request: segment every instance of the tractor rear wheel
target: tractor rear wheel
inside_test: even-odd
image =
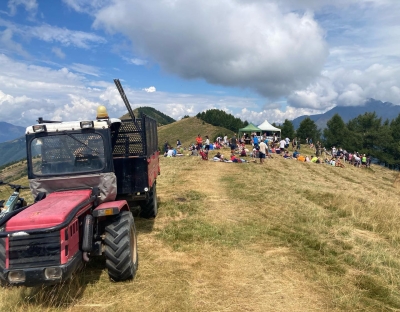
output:
[[[149,198],[147,201],[140,205],[141,207],[140,217],[149,219],[154,218],[155,218],[158,212],[157,192],[156,191],[156,182],[154,182],[152,189],[151,189],[149,194]]]
[[[135,277],[138,266],[138,256],[136,231],[133,218],[131,212],[127,211],[122,211],[119,215],[115,216],[113,220],[105,227],[105,249],[106,265],[110,279],[116,282],[132,279]]]

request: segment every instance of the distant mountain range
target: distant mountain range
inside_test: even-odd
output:
[[[400,105],[395,105],[388,102],[384,102],[373,99],[366,100],[365,106],[337,106],[323,114],[312,115],[308,116],[302,116],[295,118],[292,122],[295,129],[297,129],[302,121],[307,117],[314,121],[319,129],[325,129],[328,121],[336,114],[340,115],[344,122],[346,123],[350,120],[355,118],[360,115],[362,115],[367,112],[375,112],[377,116],[382,118],[382,122],[389,118],[389,122],[400,114]]]
[[[6,122],[0,122],[0,143],[8,141],[13,140],[24,135],[25,133],[26,127],[16,126]]]
[[[26,158],[26,144],[25,137],[23,136],[16,139],[9,141],[0,143],[0,166],[8,163]]]

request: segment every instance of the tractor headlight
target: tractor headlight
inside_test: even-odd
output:
[[[10,271],[8,274],[8,281],[11,283],[19,283],[24,282],[26,278],[25,276],[25,272],[20,270],[15,270],[17,271]]]
[[[57,267],[48,267],[50,268],[46,268],[44,272],[45,276],[46,279],[49,280],[60,279],[62,276],[62,272],[61,268]]]
[[[45,132],[47,131],[46,126],[47,125],[35,125],[32,127],[34,132]]]
[[[80,124],[80,126],[82,129],[87,128],[94,128],[94,124],[93,121],[81,121]]]

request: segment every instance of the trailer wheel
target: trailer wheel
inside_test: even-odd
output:
[[[136,231],[132,214],[128,211],[123,211],[113,219],[110,224],[105,227],[105,249],[106,265],[110,279],[116,282],[132,279],[135,277],[138,266],[138,256]]]
[[[154,184],[151,190],[149,195],[149,199],[147,201],[140,205],[141,207],[140,217],[149,219],[151,218],[155,218],[158,212],[157,194],[156,189],[156,182],[154,182]]]

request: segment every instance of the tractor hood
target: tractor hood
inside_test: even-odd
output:
[[[89,199],[92,193],[91,189],[82,190],[66,191],[52,193],[42,200],[32,205],[15,216],[8,221],[6,227],[6,231],[19,231],[37,229],[51,227],[58,225],[65,221],[72,210],[80,205]]]

